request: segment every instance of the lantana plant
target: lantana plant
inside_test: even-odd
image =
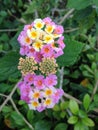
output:
[[[40,19],[35,19],[31,24],[27,25],[25,25],[23,31],[19,34],[18,39],[18,41],[20,45],[20,53],[22,56],[19,61],[18,69],[21,71],[22,75],[22,81],[19,82],[18,85],[19,90],[20,88],[21,100],[24,100],[28,105],[30,109],[36,110],[40,112],[46,109],[47,108],[53,108],[55,104],[57,104],[62,96],[64,92],[61,88],[57,88],[56,86],[58,83],[58,79],[56,75],[56,73],[58,69],[59,66],[58,65],[56,62],[56,58],[62,55],[63,54],[63,50],[65,46],[64,41],[63,43],[64,38],[63,34],[64,30],[62,26],[60,25],[58,25],[54,22],[53,22],[51,18],[47,17],[48,18]]]

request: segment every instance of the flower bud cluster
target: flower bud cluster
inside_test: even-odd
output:
[[[59,100],[63,94],[63,90],[58,88],[56,88],[57,82],[57,78],[56,74],[58,66],[58,65],[56,62],[56,58],[63,54],[63,49],[65,46],[64,41],[63,43],[64,37],[63,35],[62,35],[64,31],[63,27],[60,25],[55,24],[49,17],[42,19],[38,19],[34,20],[34,22],[28,25],[25,25],[23,31],[19,34],[18,39],[18,41],[20,45],[20,54],[23,56],[27,56],[24,58],[20,58],[18,68],[21,71],[22,75],[22,81],[19,82],[18,85],[19,90],[20,88],[21,100],[24,100],[28,105],[30,109],[36,110],[40,112],[46,109],[47,108],[53,108],[55,104],[59,102]]]

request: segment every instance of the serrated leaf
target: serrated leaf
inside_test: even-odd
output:
[[[95,125],[93,121],[94,120],[92,120],[89,118],[86,118],[82,119],[82,121],[86,126],[93,127]]]
[[[72,113],[76,115],[77,115],[79,111],[79,107],[76,101],[72,100],[70,100],[69,105],[69,107]]]
[[[79,1],[72,0],[68,0],[67,7],[71,8],[75,8],[75,9],[79,10],[83,9],[87,7],[91,4],[91,1],[89,0],[77,0]],[[81,6],[80,7],[80,5],[81,5]]]
[[[63,123],[59,123],[59,125],[58,123],[54,129],[55,130],[67,130],[67,126],[68,128],[67,124]]]
[[[89,95],[87,93],[84,97],[83,101],[83,105],[86,111],[87,110],[88,110],[91,100]]]
[[[3,80],[10,78],[8,77],[18,72],[17,66],[19,61],[18,58],[19,60],[19,54],[16,52],[11,52],[5,55],[5,56],[0,59],[0,81]],[[20,75],[16,75],[16,77],[15,78],[19,76]]]
[[[78,119],[78,117],[76,116],[71,116],[68,120],[69,125],[70,124],[74,124],[77,123]]]
[[[84,46],[84,44],[80,42],[73,40],[67,37],[65,39],[66,48],[65,46],[64,50],[64,54],[58,58],[57,57],[57,61],[60,67],[61,66],[66,66],[67,67],[73,65],[78,59],[80,53],[81,53]]]

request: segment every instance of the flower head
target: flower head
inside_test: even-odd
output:
[[[58,64],[57,66],[56,62],[54,58],[44,58],[43,57],[42,62],[40,62],[39,66],[39,70],[40,70],[42,74],[48,75],[51,74],[55,74],[57,70]]]
[[[18,85],[19,90],[20,88],[21,100],[24,100],[28,105],[30,109],[39,111],[40,112],[46,109],[47,108],[53,108],[55,104],[59,102],[60,99],[63,94],[64,93],[62,89],[58,89],[56,88],[57,82],[57,76],[55,75],[57,71],[58,65],[56,62],[56,58],[63,54],[63,50],[65,46],[64,41],[63,43],[64,38],[62,34],[63,34],[64,30],[62,26],[60,25],[58,25],[54,22],[53,22],[51,18],[47,17],[48,18],[40,19],[36,19],[30,24],[24,26],[23,31],[19,34],[18,39],[19,44],[20,42],[20,54],[23,56],[27,55],[26,56],[25,58],[20,58],[19,61],[18,69],[21,71],[22,75],[22,81],[19,82]]]
[[[33,74],[36,72],[33,72],[39,68],[36,66],[37,64],[33,57],[32,58],[28,57],[24,58],[26,59],[20,58],[19,61],[18,69],[22,71],[20,72],[24,75],[28,74],[29,73]]]

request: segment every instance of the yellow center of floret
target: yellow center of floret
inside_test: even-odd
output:
[[[32,106],[37,107],[38,106],[38,102],[34,101],[32,102]]]
[[[41,49],[43,45],[41,41],[39,40],[37,40],[33,45],[33,46],[36,51],[40,51],[38,50]]]
[[[35,92],[33,96],[35,98],[39,98],[40,96],[39,92]]]
[[[31,38],[33,39],[37,38],[38,34],[36,31],[32,31],[31,34]]]
[[[52,94],[52,90],[48,89],[45,91],[45,94],[49,96],[50,95]]]
[[[51,103],[51,99],[46,99],[45,103],[46,105],[50,105]]]
[[[44,24],[41,22],[36,22],[35,25],[36,28],[39,29],[43,28]]]
[[[53,36],[47,35],[44,37],[44,41],[47,43],[52,42],[53,38],[51,37]]]
[[[30,44],[30,39],[31,38],[27,37],[26,36],[25,41],[27,44]]]
[[[54,29],[53,26],[47,25],[45,29],[46,32],[48,33],[52,33]]]

